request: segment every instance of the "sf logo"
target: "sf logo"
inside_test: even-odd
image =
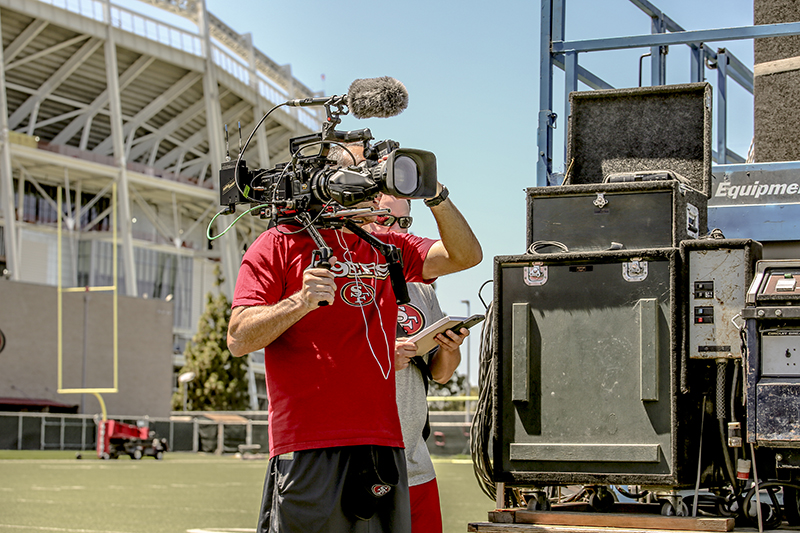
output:
[[[425,322],[422,313],[415,307],[409,304],[405,304],[398,307],[398,323],[409,337],[422,330]]]
[[[359,281],[355,281],[344,285],[341,291],[341,295],[343,300],[350,305],[355,306],[363,306],[372,303],[375,297],[375,289],[371,286]]]

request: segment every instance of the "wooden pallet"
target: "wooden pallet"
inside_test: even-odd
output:
[[[657,530],[689,532],[731,532],[734,527],[734,518],[700,518],[665,516],[649,514],[619,513],[594,513],[559,511],[554,512],[519,510],[495,510],[489,513],[489,523],[476,523],[468,525],[468,531],[479,533],[531,532],[568,533],[597,533],[598,529],[614,528],[614,533],[636,533]]]

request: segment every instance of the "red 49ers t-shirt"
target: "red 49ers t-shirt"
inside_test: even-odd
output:
[[[402,447],[403,443],[395,399],[394,344],[398,309],[384,256],[356,235],[333,230],[320,230],[321,235],[338,261],[332,268],[337,289],[334,303],[310,312],[264,349],[269,411],[270,456],[274,456],[293,451],[341,446],[371,444]],[[303,272],[310,264],[315,245],[307,234],[283,235],[298,228],[281,226],[264,232],[245,253],[238,277],[232,307],[272,305],[298,292],[301,288]],[[408,282],[422,281],[422,265],[429,249],[436,241],[407,234],[388,233],[378,236],[382,241],[396,246],[402,253],[405,277]]]

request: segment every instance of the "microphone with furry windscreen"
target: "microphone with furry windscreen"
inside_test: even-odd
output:
[[[404,111],[408,104],[408,93],[402,82],[390,77],[353,80],[346,94],[292,100],[276,105],[266,113],[256,125],[234,161],[229,157],[220,167],[220,204],[226,207],[223,213],[234,213],[237,204],[248,204],[264,218],[298,221],[298,216],[308,217],[315,227],[334,227],[342,221],[334,213],[374,198],[381,192],[404,198],[429,198],[437,194],[436,157],[429,151],[399,147],[399,143],[390,139],[374,143],[369,128],[346,131],[335,130],[343,115],[352,114],[358,119],[394,117]],[[324,107],[326,114],[316,114],[321,130],[289,139],[288,153],[292,160],[267,168],[250,170],[242,157],[255,133],[273,112],[283,106],[301,107],[314,106]],[[364,164],[357,167],[341,168],[330,155],[331,146],[361,143],[363,147]]]
[[[384,118],[396,116],[406,109],[408,102],[408,93],[404,85],[399,81],[390,77],[379,77],[381,78],[361,79],[353,81],[348,90],[347,97],[347,104],[354,117],[359,119],[375,117]]]
[[[285,103],[289,106],[296,107],[331,105],[335,106],[346,105],[354,117],[360,119],[376,117],[381,118],[387,118],[395,116],[405,110],[408,104],[408,93],[403,83],[391,77],[384,76],[379,78],[357,79],[351,83],[347,94],[340,96],[327,96],[311,98],[290,100]]]

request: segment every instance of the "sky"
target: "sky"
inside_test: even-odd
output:
[[[393,3],[358,0],[336,2],[281,0],[206,0],[208,10],[237,32],[252,34],[255,46],[280,65],[290,64],[293,75],[309,88],[328,95],[345,93],[354,79],[390,76],[403,82],[409,93],[409,107],[396,118],[359,120],[347,115],[338,129],[347,130],[369,127],[376,139],[395,139],[403,147],[429,150],[436,153],[439,181],[448,187],[451,199],[467,219],[482,245],[484,260],[475,268],[438,279],[437,290],[443,311],[457,316],[484,311],[478,291],[489,280],[480,294],[488,305],[491,301],[494,257],[523,254],[526,246],[526,188],[536,186],[540,2],[535,0],[497,0],[490,2],[443,0],[405,0]],[[567,0],[566,40],[650,34],[650,18],[627,0]],[[657,7],[687,30],[747,26],[753,23],[752,0],[650,0]],[[579,55],[579,64],[617,88],[638,86],[639,56],[649,50],[638,49],[620,52],[593,52]],[[734,82],[729,80],[728,147],[745,156],[752,137],[753,98]],[[553,171],[562,171],[565,128],[563,74],[556,68],[554,86],[556,121]],[[670,46],[667,62],[667,83],[689,82],[689,58],[686,46]],[[413,203],[413,233],[424,236],[438,236],[434,218],[420,200]],[[752,40],[707,44],[713,48],[726,47],[751,69],[753,65]],[[470,382],[477,385],[480,327],[473,329],[470,348]],[[716,85],[716,70],[704,70],[709,83]],[[645,85],[649,85],[649,59],[643,59]],[[462,348],[462,363],[457,372],[466,373],[466,348]]]

